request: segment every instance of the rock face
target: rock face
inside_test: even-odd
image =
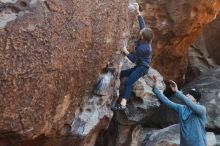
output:
[[[220,7],[220,1],[216,0],[212,1],[208,1],[204,0],[199,1],[181,0],[177,2],[175,1],[153,0],[155,1],[143,0],[137,0],[141,5],[141,9],[143,9],[144,15],[149,27],[153,29],[155,33],[154,50],[153,67],[157,69],[165,78],[169,78],[180,81],[183,80],[183,76],[185,73],[187,65],[187,48],[194,42],[204,26],[206,24],[213,20],[216,16]]]
[[[220,39],[220,33],[219,35],[220,27],[220,13],[219,13],[216,19],[204,28],[203,33],[201,34],[204,38],[205,42],[205,46],[211,58],[213,58],[215,62],[219,65],[220,65],[220,58],[219,60],[220,52],[220,47],[219,43],[215,43]]]
[[[185,83],[188,83],[200,75],[207,72],[217,66],[217,65],[213,59],[214,58],[210,58],[209,54],[206,47],[204,46],[206,45],[205,42],[204,37],[203,35],[198,38],[198,39],[194,44],[190,46],[188,54],[188,63],[187,70],[185,76],[186,80]]]
[[[44,1],[38,0],[0,0],[0,20],[1,18],[0,31],[0,96],[1,100],[0,107],[0,129],[1,133],[11,134],[15,133],[27,138],[34,138],[40,135],[52,136],[53,135],[67,135],[69,127],[72,123],[77,108],[90,93],[102,69],[105,68],[112,55],[122,47],[127,24],[127,1],[121,1],[117,0],[109,1],[88,1],[68,0],[64,2],[57,0],[48,0]]]
[[[149,131],[146,133],[142,132],[142,134],[147,135],[145,139],[142,144],[142,146],[179,146],[180,142],[179,126],[180,125],[176,124],[160,130],[153,130]],[[215,146],[217,143],[216,138],[214,133],[208,132],[207,131],[206,137],[207,141],[207,145],[210,146]]]
[[[217,65],[219,65],[220,64],[219,55],[219,50],[220,46],[219,43],[215,43],[220,39],[219,31],[220,31],[219,25],[220,27],[220,15],[218,14],[217,18],[212,22],[207,25],[203,30],[200,36],[194,44],[190,46],[188,56],[188,64],[187,71],[185,76],[186,80],[187,83],[194,79],[196,77],[210,70]]]
[[[113,114],[109,110],[110,97],[118,96],[118,89],[119,83],[118,78],[120,70],[121,56],[117,51],[127,44],[129,33],[134,38],[135,27],[134,18],[134,14],[127,12],[128,6],[128,1],[114,0],[91,1],[87,0],[68,0],[64,1],[54,0],[0,0],[0,84],[0,136],[9,138],[9,141],[15,137],[20,140],[31,139],[42,137],[64,136],[79,133],[86,137],[87,140],[92,138],[91,132],[96,128],[100,130],[107,125]],[[190,45],[203,26],[214,18],[219,7],[219,0],[208,1],[196,1],[186,0],[178,2],[174,1],[167,2],[160,0],[155,1],[140,1],[141,7],[144,11],[144,15],[149,25],[155,32],[155,39],[154,43],[155,53],[153,64],[166,77],[171,77],[175,79],[182,79],[182,75],[185,70],[186,48]],[[112,78],[107,82],[112,85],[104,87],[105,93],[96,91],[93,94],[93,87],[100,76],[105,79],[105,72],[106,66]],[[85,124],[87,132],[77,129],[77,119],[90,120],[87,116],[91,113],[99,117],[93,118],[98,121],[92,122],[94,127],[86,127],[90,124]],[[101,110],[101,114],[95,110],[99,109],[104,101],[104,106]],[[174,71],[172,69],[178,65],[181,67]],[[8,139],[4,138],[2,143],[7,143]],[[58,139],[58,143],[62,143],[62,139]],[[46,141],[41,144],[50,145]],[[97,107],[91,106],[95,104],[99,105]],[[115,67],[111,70],[112,63]],[[131,117],[136,120],[139,117]],[[71,143],[75,140],[67,140]],[[80,145],[86,145],[85,141]],[[93,139],[99,131],[97,130]],[[132,43],[128,43],[131,48]],[[147,95],[147,99],[152,97]],[[87,105],[92,107],[87,109]]]

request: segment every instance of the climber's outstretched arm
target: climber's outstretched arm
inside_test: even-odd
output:
[[[140,30],[141,30],[146,27],[144,19],[142,15],[138,15],[139,26]]]
[[[146,27],[146,26],[143,16],[142,17],[140,10],[139,12],[139,7],[138,3],[135,3],[138,16],[139,27],[140,29],[141,30]]]

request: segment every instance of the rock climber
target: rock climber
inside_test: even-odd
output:
[[[179,116],[180,128],[180,146],[207,146],[206,137],[205,125],[206,119],[206,108],[198,103],[201,97],[201,93],[197,89],[193,88],[189,89],[186,95],[185,95],[180,91],[178,89],[177,85],[174,81],[170,80],[168,82],[173,92],[175,93],[174,96],[181,100],[184,104],[178,104],[171,101],[165,96],[161,93],[157,87],[157,81],[158,83],[156,76],[153,76],[153,91],[162,103],[163,103],[169,107],[177,112]]]
[[[144,19],[139,10],[139,6],[136,2],[135,4],[135,8],[138,15],[138,18],[140,30],[139,37],[136,43],[136,45],[134,53],[129,53],[129,52],[125,46],[122,50],[122,52],[123,54],[128,57],[129,60],[136,64],[136,66],[132,68],[125,70],[121,71],[120,75],[120,79],[121,78],[127,77],[123,85],[124,86],[124,90],[122,95],[120,104],[113,104],[111,109],[114,111],[117,110],[124,110],[126,107],[127,102],[129,99],[132,88],[132,85],[141,77],[148,73],[149,67],[150,62],[151,64],[152,52],[152,48],[151,46],[153,37],[153,33],[152,29],[151,29],[145,25]]]

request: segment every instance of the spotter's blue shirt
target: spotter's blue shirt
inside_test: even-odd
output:
[[[180,128],[180,146],[207,146],[206,137],[205,125],[206,119],[206,108],[203,106],[199,104],[194,103],[183,94],[179,91],[176,92],[174,96],[181,100],[184,104],[185,105],[175,103],[171,101],[158,90],[160,89],[154,88],[153,91],[157,96],[160,100],[163,103],[169,107],[177,112],[178,112],[179,116]]]
[[[134,51],[134,53],[130,53],[127,57],[129,58],[129,60],[136,64],[138,66],[144,66],[149,67],[150,62],[151,63],[152,56],[152,52],[151,41],[150,43],[146,42],[141,42],[139,39],[136,43],[135,53]],[[146,27],[145,24],[144,20],[142,16],[138,16],[139,25],[140,29],[141,30]]]

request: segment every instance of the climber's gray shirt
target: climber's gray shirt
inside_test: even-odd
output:
[[[175,97],[179,98],[184,104],[185,105],[177,104],[171,101],[165,96],[160,92],[158,88],[154,88],[153,91],[161,101],[163,103],[169,107],[173,109],[179,113],[180,131],[180,146],[207,146],[206,141],[206,133],[205,129],[206,115],[206,109],[204,106],[194,103],[183,94],[181,93],[183,92],[178,91],[175,93]]]

